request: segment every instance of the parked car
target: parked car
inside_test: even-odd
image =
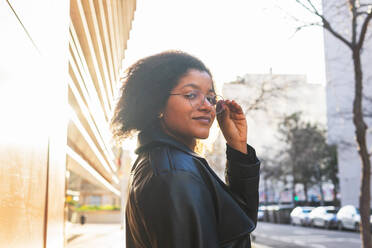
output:
[[[360,216],[359,209],[351,205],[348,205],[343,207],[338,211],[337,215],[338,223],[337,221],[337,226],[339,230],[346,229],[352,229],[358,231],[359,231],[360,220]]]
[[[339,209],[333,206],[320,206],[322,207],[317,207],[310,212],[309,216],[310,226],[317,226],[327,228],[325,229],[333,228],[337,227],[337,217],[336,215]]]
[[[346,205],[339,210],[337,214],[337,218],[338,222],[337,221],[337,226],[339,230],[345,229],[349,229],[357,231],[359,231],[361,218],[360,213],[358,208],[352,205]],[[370,223],[372,224],[372,211],[371,209]]]
[[[290,214],[290,221],[292,225],[300,225],[304,226],[309,225],[309,213],[315,208],[313,207],[299,206],[295,208],[294,208]]]
[[[265,207],[264,206],[260,206],[258,209],[258,213],[257,220],[259,221],[263,221],[264,219],[264,211]]]
[[[267,214],[267,221],[272,223],[276,223],[289,224],[290,222],[290,214],[293,209],[293,205],[289,204],[282,204],[280,205],[272,205],[266,206],[265,211],[266,216]]]

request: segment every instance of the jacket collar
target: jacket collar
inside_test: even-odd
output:
[[[138,138],[137,148],[135,151],[136,155],[150,148],[151,147],[157,146],[163,144],[169,145],[184,152],[196,157],[201,158],[203,158],[201,156],[190,149],[189,147],[173,138],[165,133],[162,129],[159,124],[154,124],[153,126],[139,133]]]

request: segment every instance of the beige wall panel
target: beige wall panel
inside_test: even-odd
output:
[[[19,144],[0,144],[0,151],[0,224],[0,247],[43,247],[44,243],[44,223],[46,187],[47,142],[47,137],[40,137],[39,144],[25,145],[21,147]]]
[[[64,241],[63,233],[64,219],[64,199],[65,187],[64,180],[65,168],[66,122],[67,82],[65,78],[67,70],[69,7],[68,1],[37,1],[10,1],[13,7],[27,31],[26,32],[5,0],[0,3],[0,30],[3,35],[0,41],[0,82],[0,111],[2,118],[0,126],[0,233],[0,247],[63,247]],[[50,148],[48,154],[48,139]]]
[[[52,2],[53,7],[49,9],[49,15],[54,15],[49,20],[47,26],[54,27],[49,30],[49,35],[44,37],[49,44],[48,61],[50,66],[48,82],[51,88],[49,93],[53,100],[49,102],[52,106],[48,114],[50,120],[49,137],[49,152],[48,185],[48,191],[46,243],[46,247],[51,248],[59,248],[64,247],[64,222],[65,190],[66,156],[67,134],[68,110],[68,99],[67,95],[68,85],[68,43],[70,16],[69,1],[58,1],[56,0]],[[49,3],[50,1],[44,1]]]
[[[46,81],[42,78],[40,69],[41,61],[40,55],[32,44],[11,10],[5,1],[0,2],[0,32],[4,34],[0,40],[0,112],[1,116],[0,129],[0,247],[43,247],[44,241],[44,223],[46,190],[48,139],[47,126],[43,122],[45,113],[47,109],[44,105],[49,99],[45,93],[39,92],[40,88],[46,87]]]

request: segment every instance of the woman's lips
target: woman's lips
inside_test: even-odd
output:
[[[209,117],[197,117],[193,118],[193,119],[205,124],[209,124],[211,122],[211,118]]]

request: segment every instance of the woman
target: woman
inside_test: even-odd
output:
[[[251,247],[250,234],[256,226],[258,203],[259,162],[253,148],[247,144],[247,124],[242,108],[234,101],[227,100],[218,102],[211,74],[204,64],[198,59],[185,53],[176,51],[168,51],[139,60],[129,68],[112,121],[114,135],[121,139],[129,136],[135,131],[139,131],[137,152],[138,156],[131,170],[128,200],[126,208],[126,240],[128,248],[136,247],[177,248]],[[204,139],[208,137],[210,128],[216,116],[221,130],[227,142],[226,184],[222,182],[209,166],[206,160],[194,152],[197,139]]]

